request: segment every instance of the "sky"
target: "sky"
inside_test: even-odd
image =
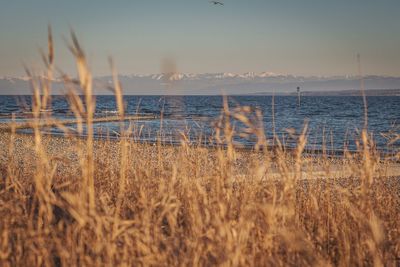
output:
[[[74,64],[67,47],[70,29],[74,29],[87,54],[90,66],[95,75],[106,75],[110,73],[107,57],[112,56],[120,74],[136,74],[159,73],[163,62],[167,59],[175,63],[179,72],[192,73],[230,72],[238,73],[265,71],[286,74],[312,76],[357,75],[357,65],[356,54],[360,54],[364,74],[400,76],[400,0],[392,0],[223,0],[224,6],[214,6],[207,0],[106,0],[68,0],[12,0],[0,2],[0,76],[23,75],[24,64],[36,68],[40,67],[39,48],[46,48],[47,34],[47,25],[51,24],[55,41],[57,66],[67,72],[74,72]]]

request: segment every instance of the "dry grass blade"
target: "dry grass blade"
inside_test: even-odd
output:
[[[48,61],[50,65],[53,65],[54,61],[54,46],[51,27],[52,26],[48,25]]]
[[[117,105],[117,107],[121,121],[122,119],[123,121],[125,112],[124,112],[123,93],[122,88],[118,78],[118,74],[115,66],[114,65],[112,58],[110,56],[109,61],[112,71],[114,86],[113,91],[115,94]]]

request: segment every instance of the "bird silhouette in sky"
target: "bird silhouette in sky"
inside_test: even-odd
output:
[[[224,3],[217,1],[211,1],[209,2],[215,5],[219,5],[223,6],[224,4]]]

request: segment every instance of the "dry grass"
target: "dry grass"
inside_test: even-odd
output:
[[[42,136],[40,129],[43,118],[42,110],[48,108],[54,64],[53,42],[49,32],[49,54],[44,57],[46,69],[44,78],[38,80],[32,74],[33,102],[33,136],[15,134],[15,125],[11,125],[10,133],[0,133],[0,143],[3,147],[0,186],[0,261],[2,266],[100,266],[104,265],[155,266],[211,266],[216,265],[239,266],[398,266],[400,255],[400,213],[399,178],[379,175],[388,163],[376,150],[366,131],[362,131],[359,154],[346,153],[343,159],[335,162],[324,156],[317,160],[304,157],[303,151],[307,141],[306,127],[298,136],[297,149],[292,152],[285,151],[279,140],[274,140],[276,147],[272,152],[264,135],[260,111],[245,107],[231,109],[226,102],[216,126],[215,143],[222,145],[212,149],[188,144],[184,135],[180,146],[172,147],[134,143],[129,137],[133,131],[121,123],[122,137],[118,140],[94,141],[92,128],[95,103],[92,93],[92,79],[83,50],[73,34],[70,49],[75,57],[79,76],[77,81],[64,74],[71,109],[78,123],[78,130],[82,131],[84,122],[89,129],[86,139]],[[256,136],[257,142],[252,152],[238,151],[232,143],[233,135]],[[112,66],[120,121],[125,119],[122,91]],[[317,164],[320,168],[319,177],[304,179]],[[238,134],[231,125],[232,120],[240,121],[245,127]],[[347,177],[339,178],[332,175],[339,167],[346,168]]]

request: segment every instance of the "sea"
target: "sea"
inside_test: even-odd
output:
[[[365,124],[365,106],[361,96],[302,96],[299,103],[297,96],[227,96],[229,111],[234,112],[246,110],[254,127],[262,128],[270,146],[277,144],[272,136],[277,136],[282,144],[288,148],[295,148],[300,134],[306,126],[307,142],[306,149],[312,151],[326,151],[336,153],[345,149],[352,151],[360,150],[360,134]],[[128,137],[140,142],[148,142],[152,143],[161,141],[167,144],[178,144],[183,141],[208,146],[216,145],[215,137],[221,128],[221,118],[223,114],[223,96],[140,96],[124,96],[126,115],[131,116],[139,115],[138,118],[125,121],[123,127],[118,121],[106,121],[94,123],[94,133],[96,138],[118,138],[121,134],[121,129],[128,129],[133,133]],[[400,133],[400,96],[367,96],[367,131],[374,141],[373,145],[386,153],[397,153],[400,149],[400,140],[395,140],[396,135]],[[13,113],[16,121],[31,120],[31,96],[2,96],[0,98],[0,122],[10,122]],[[257,142],[257,136],[251,133],[243,122],[230,116],[229,121],[234,130],[233,142],[239,147],[252,148]],[[75,117],[65,96],[52,96],[50,112],[52,116],[61,120],[69,120]],[[112,117],[117,115],[115,96],[95,96],[96,104],[95,117]],[[48,127],[42,130],[44,134],[63,135],[64,131],[56,127]],[[69,131],[78,135],[76,125],[68,124]],[[31,129],[20,129],[24,133],[31,133]],[[261,116],[256,117],[256,109]],[[86,135],[84,130],[81,135]]]

